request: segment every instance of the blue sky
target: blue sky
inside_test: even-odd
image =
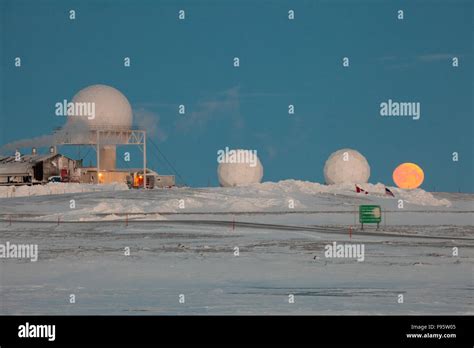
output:
[[[71,97],[85,86],[101,83],[115,87],[127,96],[137,116],[149,130],[150,136],[189,184],[194,186],[217,185],[216,166],[217,151],[226,147],[256,149],[264,167],[264,181],[276,181],[289,178],[323,182],[323,165],[332,152],[347,147],[360,151],[371,164],[371,181],[393,185],[391,173],[400,162],[415,162],[425,170],[424,188],[428,190],[474,192],[473,145],[473,2],[468,0],[436,1],[219,1],[215,0],[175,1],[1,1],[0,48],[0,146],[15,140],[43,135],[65,122],[54,114],[54,103]],[[380,103],[388,100],[421,102],[421,118],[417,121],[402,117],[385,118],[380,116]],[[171,170],[150,154],[149,165],[158,172],[171,174]],[[186,21],[177,20],[179,9],[186,10]],[[22,57],[22,68],[14,67],[14,57]],[[123,57],[131,57],[131,68],[123,67]],[[342,57],[350,57],[350,68],[342,67]],[[186,105],[186,115],[178,115],[178,104]],[[288,9],[295,10],[295,21],[287,20]],[[76,10],[76,19],[72,22],[67,15],[70,9]],[[459,57],[459,67],[452,68],[452,56]],[[240,68],[233,68],[233,57],[240,57]],[[295,104],[295,115],[288,115],[288,104]],[[404,21],[397,20],[398,9],[404,10]],[[452,152],[459,152],[459,162],[452,162]],[[134,165],[140,165],[139,154],[134,152]],[[90,154],[85,161],[95,161]]]

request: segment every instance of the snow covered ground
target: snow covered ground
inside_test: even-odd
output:
[[[69,193],[81,193],[88,192],[107,191],[128,190],[128,186],[125,184],[109,184],[105,185],[70,183],[49,183],[45,185],[23,186],[0,186],[0,198],[13,198],[17,197],[51,195],[55,195]]]
[[[8,188],[2,187],[0,203],[0,243],[38,244],[39,260],[0,259],[0,314],[473,314],[474,226],[474,194],[430,193],[421,190],[405,191],[390,187],[395,197],[385,196],[385,185],[362,185],[369,195],[355,193],[352,185],[325,186],[315,183],[287,180],[279,183],[267,183],[238,188],[187,188],[144,190],[131,190],[119,185],[81,185],[51,184],[47,186],[17,189],[14,196],[4,194]],[[357,225],[356,208],[361,204],[380,204],[384,213],[379,232],[372,225],[362,232]],[[359,262],[353,258],[326,258],[325,247],[333,242],[365,245],[365,261]],[[76,296],[76,304],[69,303],[71,293]],[[185,295],[185,303],[179,303],[179,294]],[[295,303],[289,303],[289,295],[295,295]],[[404,303],[398,303],[399,295],[403,295]],[[453,248],[458,248],[458,255],[453,255]],[[130,257],[124,254],[130,247]]]

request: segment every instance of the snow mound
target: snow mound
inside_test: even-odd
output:
[[[136,205],[132,205],[126,202],[101,202],[95,206],[92,210],[93,213],[109,214],[116,213],[144,213],[144,210],[140,207]]]
[[[259,193],[282,191],[288,194],[298,195],[299,194],[308,194],[313,195],[322,194],[347,195],[357,197],[363,196],[369,198],[374,197],[388,199],[395,199],[393,197],[386,195],[385,190],[386,187],[393,193],[396,199],[402,199],[408,203],[425,206],[451,206],[451,202],[446,199],[437,199],[429,192],[422,190],[424,189],[405,190],[394,187],[388,187],[381,183],[373,184],[368,183],[357,185],[369,193],[367,195],[355,192],[355,184],[342,184],[326,185],[312,182],[295,180],[285,180],[277,182],[267,182],[260,184],[256,184],[251,186],[259,191]]]
[[[30,196],[55,195],[62,194],[90,192],[105,191],[121,191],[129,189],[127,185],[123,183],[109,184],[99,184],[101,185],[93,184],[67,183],[49,183],[45,185],[23,186],[0,186],[0,198],[8,198]]]

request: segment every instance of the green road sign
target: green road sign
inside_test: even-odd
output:
[[[366,223],[376,223],[378,229],[380,223],[382,219],[382,211],[380,206],[378,205],[360,205],[359,208],[359,221],[362,225],[362,230],[363,228],[363,224]]]

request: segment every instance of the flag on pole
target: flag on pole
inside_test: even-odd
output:
[[[368,192],[356,185],[355,184],[356,190],[356,192],[359,193],[363,193],[368,194]]]
[[[394,195],[386,186],[385,188],[385,193],[390,196],[394,197]]]

